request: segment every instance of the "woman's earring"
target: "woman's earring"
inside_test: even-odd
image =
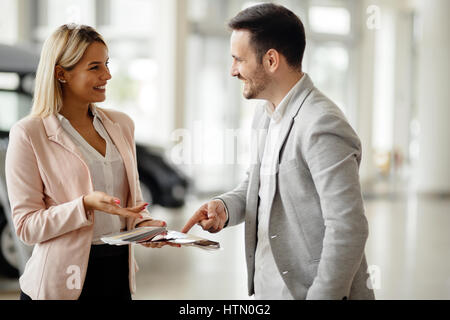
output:
[[[57,80],[60,81],[62,83],[66,83],[66,80],[60,79]]]

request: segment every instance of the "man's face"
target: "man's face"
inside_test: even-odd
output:
[[[244,82],[244,87],[243,94],[246,99],[262,99],[264,91],[266,90],[269,80],[262,64],[258,60],[254,50],[251,46],[250,41],[250,32],[246,30],[234,30],[231,36],[231,53],[233,60],[231,71],[231,75],[238,78]]]

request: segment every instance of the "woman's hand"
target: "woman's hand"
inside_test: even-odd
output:
[[[147,220],[138,224],[136,227],[164,227],[167,225],[165,221],[157,220]],[[172,246],[175,247],[181,247],[181,245],[177,244],[170,243],[165,241],[163,242],[153,242],[149,242],[141,243],[143,246],[151,248],[160,248],[166,245]]]
[[[140,212],[144,210],[148,204],[146,203],[140,205],[135,207],[129,208],[124,208],[120,207],[120,199],[110,196],[103,192],[95,191],[88,195],[83,197],[83,201],[84,205],[86,211],[91,210],[96,210],[115,215],[118,215],[127,218],[138,218],[142,219],[143,218]]]

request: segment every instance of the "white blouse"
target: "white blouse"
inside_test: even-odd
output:
[[[88,167],[93,181],[93,186],[95,191],[102,191],[109,195],[120,199],[121,205],[126,204],[128,199],[129,187],[126,172],[122,158],[116,147],[110,138],[101,121],[94,107],[90,109],[94,117],[93,122],[94,128],[98,133],[106,142],[106,153],[104,157],[83,138],[63,115],[58,113],[57,116],[63,128],[69,135],[74,143],[81,152]],[[124,230],[126,227],[126,219],[122,217],[95,210],[94,213],[94,228],[92,244],[105,244],[99,239],[104,235]]]

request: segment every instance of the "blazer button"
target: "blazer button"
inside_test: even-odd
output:
[[[271,239],[274,239],[278,237],[278,235],[273,235],[272,234]]]
[[[281,273],[284,275],[288,274],[288,272],[290,271],[285,271]]]

